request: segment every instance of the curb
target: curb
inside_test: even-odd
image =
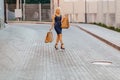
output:
[[[19,23],[23,23],[36,24],[51,24],[51,22],[46,22],[34,21],[8,21],[8,24],[14,24]]]
[[[119,52],[120,50],[120,46],[117,45],[101,37],[85,29],[80,27],[81,26],[75,25],[73,25],[85,32],[89,34],[98,39],[112,47],[118,50]]]

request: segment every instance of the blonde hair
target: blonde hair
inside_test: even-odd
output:
[[[55,13],[56,15],[56,11],[59,10],[60,10],[60,15],[61,13],[61,9],[62,8],[58,7],[55,9]]]
[[[58,9],[61,10],[61,8],[59,7],[57,7],[56,10]]]

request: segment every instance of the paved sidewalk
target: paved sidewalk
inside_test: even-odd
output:
[[[71,27],[67,30],[63,30],[63,38],[65,45],[66,50],[64,51],[60,50],[60,49],[56,51],[54,48],[55,40],[52,43],[48,44],[44,43],[44,41],[46,34],[49,29],[50,25],[44,24],[9,24],[6,29],[2,30],[0,30],[0,80],[120,80],[120,51],[117,50],[112,47],[93,37],[81,30],[75,27]],[[95,61],[108,61],[112,62],[112,65],[104,66],[106,65],[95,65],[91,63]],[[54,36],[56,36],[55,31],[53,31]]]
[[[118,32],[113,31],[105,28],[100,27],[96,25],[88,24],[78,24],[80,27],[98,36],[116,45],[120,47],[120,33]]]

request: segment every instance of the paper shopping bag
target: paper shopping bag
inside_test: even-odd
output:
[[[51,43],[53,40],[53,33],[51,32],[47,32],[46,39],[45,38],[45,43]]]

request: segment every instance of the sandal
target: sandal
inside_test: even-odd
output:
[[[65,50],[64,46],[63,48],[64,44],[62,42],[61,47],[62,48],[60,49]]]
[[[58,50],[58,44],[56,42],[55,47],[55,49]]]

